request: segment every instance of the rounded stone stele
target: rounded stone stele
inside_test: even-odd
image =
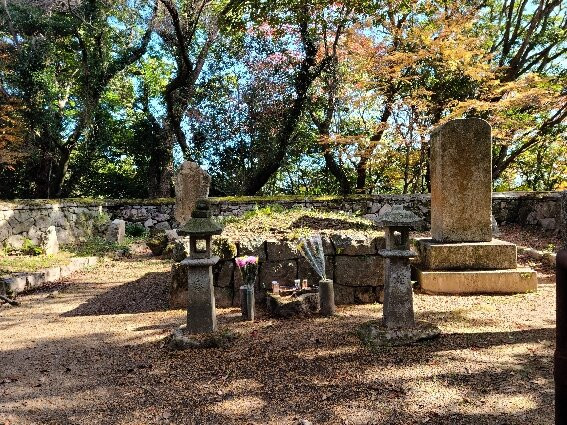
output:
[[[415,326],[407,328],[387,329],[381,321],[371,321],[363,324],[357,329],[357,334],[364,344],[368,346],[372,349],[385,346],[396,346],[409,345],[437,338],[441,334],[441,330],[437,326],[425,321],[416,321]]]

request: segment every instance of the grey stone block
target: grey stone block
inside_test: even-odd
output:
[[[375,255],[373,256],[360,256],[356,257],[350,256],[335,256],[335,262],[336,260],[334,279],[335,284],[344,285],[353,287],[358,286],[384,286],[384,259]]]

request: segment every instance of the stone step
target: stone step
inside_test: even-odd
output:
[[[433,294],[448,294],[452,295],[475,294],[511,294],[518,293],[533,292],[537,290],[537,276],[535,271],[529,268],[521,268],[501,270],[478,270],[456,271],[440,271],[422,270],[416,267],[417,280],[423,292]]]

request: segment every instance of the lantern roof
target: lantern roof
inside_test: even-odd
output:
[[[221,225],[220,225],[211,218],[210,204],[208,200],[204,199],[198,199],[195,208],[191,214],[191,218],[182,227],[178,229],[178,234],[184,236],[199,236],[216,235],[221,233],[223,229]]]
[[[380,217],[380,221],[383,227],[413,227],[419,225],[422,221],[419,217],[412,212],[404,209],[401,205],[394,205],[391,211],[385,213]]]

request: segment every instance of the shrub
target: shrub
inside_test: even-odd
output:
[[[146,228],[142,225],[138,223],[127,223],[125,227],[125,232],[127,236],[135,238],[144,237],[146,236],[148,232]]]

